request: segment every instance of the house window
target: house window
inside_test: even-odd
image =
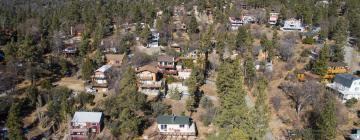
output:
[[[161,125],[161,129],[164,130],[168,129],[167,128],[167,125]]]
[[[178,126],[181,128],[184,128],[184,125],[182,124]]]
[[[97,123],[92,123],[92,125],[97,125]]]

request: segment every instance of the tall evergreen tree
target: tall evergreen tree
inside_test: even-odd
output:
[[[90,80],[91,76],[93,72],[94,68],[93,62],[88,58],[85,58],[83,63],[82,64],[81,70],[82,78],[82,79],[86,80]]]
[[[256,77],[256,73],[255,66],[253,59],[251,56],[250,56],[246,57],[246,58],[244,62],[244,77],[245,83],[248,87],[252,87],[254,83]]]
[[[259,139],[262,139],[268,129],[270,116],[269,111],[267,100],[267,91],[266,93],[267,84],[266,80],[264,78],[260,78],[257,83],[256,95],[257,99],[256,98],[254,113],[253,112],[254,117],[252,118],[254,122],[254,135],[251,136]]]
[[[240,26],[242,27],[239,27],[235,42],[236,43],[235,45],[237,50],[243,53],[247,52],[249,47],[250,47],[250,44],[251,46],[253,41],[251,35],[247,28],[244,26]]]
[[[319,132],[318,135],[316,135],[318,139],[323,139],[330,140],[335,139],[336,135],[336,129],[337,125],[336,116],[336,112],[335,101],[333,97],[329,97],[331,98],[327,99],[323,109],[321,112],[320,117],[317,122],[318,132]]]
[[[20,117],[20,105],[17,103],[16,103],[12,105],[9,111],[8,117],[7,118],[6,125],[8,129],[9,133],[8,138],[11,140],[25,140],[24,133],[23,135],[22,128],[22,121]]]
[[[215,119],[215,124],[222,128],[227,128],[233,130],[241,130],[241,135],[246,137],[250,135],[247,134],[253,134],[252,132],[254,131],[253,126],[251,119],[251,112],[246,103],[245,99],[246,93],[243,87],[243,77],[241,73],[240,64],[239,60],[231,61],[233,60],[226,60],[220,67],[220,69],[218,73],[217,84],[218,91],[220,96],[221,104],[219,111]],[[233,131],[228,135],[232,136],[236,136],[240,135],[237,131]]]
[[[190,20],[189,27],[188,29],[190,33],[198,33],[199,31],[198,27],[198,23],[195,16],[196,15],[192,15]]]
[[[330,50],[328,45],[324,45],[324,46],[321,50],[319,54],[319,56],[315,62],[314,62],[312,70],[317,74],[323,76],[326,74],[328,66],[328,62],[330,57]]]

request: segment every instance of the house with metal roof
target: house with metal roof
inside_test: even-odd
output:
[[[297,19],[292,18],[287,20],[286,20],[283,27],[279,28],[283,31],[298,31],[303,32],[305,29],[302,24],[301,20],[297,20]]]
[[[330,84],[326,85],[330,88],[338,92],[339,93],[339,97],[343,100],[347,100],[353,98],[360,99],[360,77],[355,76],[350,74],[337,74],[335,77],[334,82]]]
[[[69,127],[69,133],[71,140],[86,140],[91,138],[100,133],[102,128],[103,128],[103,116],[102,112],[75,112],[75,113]]]
[[[195,136],[196,134],[196,126],[195,124],[190,117],[184,116],[166,115],[161,115],[157,117],[157,126],[158,131],[161,135],[180,136]]]
[[[104,65],[102,66],[98,69],[97,69],[92,77],[92,87],[96,89],[98,91],[103,92],[107,92],[108,90],[108,84],[109,72],[111,69],[112,65]]]

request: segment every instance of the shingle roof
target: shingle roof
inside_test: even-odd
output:
[[[352,84],[353,81],[358,80],[360,79],[359,77],[354,76],[350,74],[337,74],[335,77],[334,82],[338,83],[344,86],[349,88]]]
[[[105,56],[107,60],[118,61],[121,63],[125,55],[123,54],[106,54]]]
[[[179,116],[165,115],[161,115],[157,117],[157,123],[160,124],[190,124],[190,118],[185,116]]]
[[[155,65],[149,64],[142,66],[136,68],[136,72],[139,73],[137,72],[149,71],[155,73],[159,72],[158,71],[158,70]]]
[[[102,116],[102,112],[75,112],[74,116],[72,120],[72,122],[86,122],[97,123],[101,121]]]
[[[158,57],[158,61],[169,62],[173,62],[174,61],[174,57],[166,55],[161,55]]]

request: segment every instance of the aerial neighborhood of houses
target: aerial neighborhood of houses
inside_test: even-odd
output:
[[[1,42],[9,33],[1,30],[6,26],[7,18],[1,18],[0,38],[0,100],[4,105],[3,110],[0,106],[0,139],[12,139],[15,133],[9,131],[18,130],[28,139],[58,139],[81,140],[104,139],[181,140],[226,139],[306,139],[305,134],[310,133],[312,138],[319,138],[321,119],[328,119],[320,113],[336,114],[332,117],[349,117],[345,119],[337,118],[336,127],[329,123],[325,129],[335,128],[338,135],[322,135],[324,139],[347,138],[354,140],[360,140],[360,108],[357,102],[360,98],[360,51],[356,51],[359,34],[348,31],[342,32],[342,18],[358,11],[359,7],[353,11],[343,11],[352,7],[344,2],[338,2],[338,9],[330,11],[338,15],[330,18],[321,16],[330,14],[329,9],[335,1],[317,0],[311,5],[313,9],[295,4],[297,9],[286,9],[282,12],[284,6],[266,6],[271,4],[237,1],[220,1],[212,6],[212,1],[196,2],[182,3],[178,1],[154,7],[131,6],[126,4],[110,9],[96,7],[94,11],[103,10],[100,16],[81,13],[84,7],[80,4],[71,3],[67,5],[81,5],[81,10],[68,11],[73,15],[74,21],[62,23],[62,18],[50,19],[60,23],[45,25],[51,22],[41,18],[40,22],[29,20],[20,27],[33,26],[27,30],[34,30],[37,34],[33,40],[41,40],[38,44],[27,41],[13,45],[14,39],[7,39],[7,43]],[[36,60],[28,53],[45,47],[46,42],[49,47],[39,52],[43,53],[42,59]],[[21,127],[15,128],[2,117],[6,114],[8,121],[21,121]],[[355,21],[350,23],[346,22],[346,29],[360,29]],[[16,110],[21,110],[23,120],[11,118]],[[12,107],[20,101],[30,105],[20,109]],[[95,3],[103,6],[121,3],[101,1]],[[309,11],[317,12],[310,20],[305,17]],[[26,29],[26,35],[18,38],[26,40],[30,34]],[[64,31],[44,31],[62,27]],[[23,46],[37,46],[32,49],[25,50]],[[14,92],[10,100],[1,100]],[[120,9],[129,13],[117,15]],[[293,10],[299,12],[295,14],[286,13]],[[357,112],[357,118],[348,114]],[[51,43],[42,40],[47,38],[51,38]],[[19,92],[24,92],[28,99],[22,96]],[[330,106],[336,111],[325,110]],[[109,16],[100,22],[101,16]],[[149,6],[154,4],[150,2],[143,2]],[[252,123],[252,127],[242,127]],[[12,76],[22,77],[13,80]],[[14,50],[21,54],[10,53]],[[116,9],[117,13],[108,12]],[[350,128],[356,128],[350,133]],[[11,46],[20,46],[15,49]]]

